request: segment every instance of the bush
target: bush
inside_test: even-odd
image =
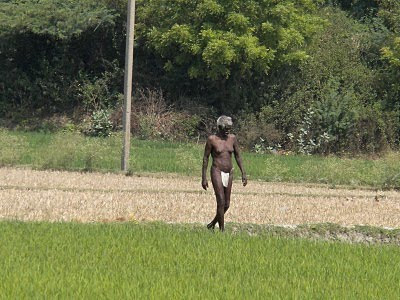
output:
[[[340,152],[348,148],[351,139],[349,138],[353,131],[359,115],[359,104],[357,101],[357,97],[352,88],[347,89],[343,89],[337,81],[331,80],[322,91],[320,97],[312,103],[304,115],[296,130],[288,135],[292,143],[294,150],[300,153],[307,154],[319,153],[324,154]]]
[[[310,108],[306,113],[303,120],[299,126],[298,130],[295,134],[291,133],[288,134],[288,137],[294,150],[299,153],[308,155],[316,153],[327,153],[329,148],[329,143],[333,138],[329,133],[318,128],[320,124],[315,124],[315,111]]]
[[[123,94],[120,93],[118,83],[123,81],[123,70],[118,65],[116,61],[112,61],[114,62],[106,64],[107,70],[103,72],[100,76],[92,78],[84,73],[80,73],[78,78],[74,83],[74,93],[76,94],[79,101],[79,106],[87,112],[89,111],[114,108],[123,102]]]
[[[41,115],[31,115],[31,113],[17,111],[13,113],[12,118],[4,120],[0,120],[0,127],[11,128],[16,130],[29,131],[47,132],[68,131],[77,131],[77,129],[73,119],[63,114]]]
[[[288,133],[288,138],[284,143],[284,148],[307,154],[318,153],[326,154],[347,152],[356,153],[364,152],[375,153],[383,151],[389,147],[395,145],[398,134],[398,125],[397,112],[388,112],[389,107],[385,99],[387,92],[382,90],[379,72],[377,68],[382,65],[375,60],[379,55],[380,44],[384,41],[388,34],[379,27],[379,22],[365,23],[357,22],[341,11],[333,8],[320,9],[321,16],[328,18],[330,24],[317,34],[307,48],[310,57],[298,70],[293,72],[288,79],[289,83],[285,89],[273,91],[270,102],[274,111],[276,127]]]
[[[98,110],[93,112],[89,119],[84,122],[84,126],[82,132],[88,136],[107,137],[111,136],[112,131],[113,127],[113,124],[110,118],[111,116],[110,112],[107,110]]]
[[[168,105],[161,90],[151,89],[138,89],[133,98],[131,113],[131,130],[132,134],[142,139],[184,140],[195,138],[199,138],[200,130],[200,125],[202,120],[200,116],[195,114],[191,114],[185,111],[176,111],[172,105]],[[111,118],[115,128],[121,126],[123,113],[122,108],[115,110]]]
[[[248,149],[251,149],[258,153],[262,153],[266,151],[271,151],[279,150],[284,136],[282,132],[276,128],[273,122],[274,117],[273,116],[274,112],[272,108],[268,106],[264,106],[259,113],[250,113],[244,114],[238,118],[238,129],[237,134],[241,144]]]
[[[375,154],[383,152],[394,146],[398,135],[398,112],[386,113],[378,104],[361,107],[358,103],[353,100],[351,90],[345,93],[333,92],[328,94],[320,101],[316,102],[308,109],[298,127],[296,132],[287,135],[292,143],[292,149],[300,153],[307,154],[313,154],[317,153],[321,154],[338,153],[364,153]]]
[[[355,130],[349,139],[353,142],[349,146],[349,150],[353,152],[359,152],[373,154],[382,152],[390,148],[390,141],[393,137],[394,132],[390,131],[390,118],[387,118],[388,114],[384,112],[377,104],[373,106],[370,106],[360,109],[360,115],[355,126]]]

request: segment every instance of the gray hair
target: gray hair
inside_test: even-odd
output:
[[[233,125],[232,118],[224,115],[220,116],[217,120],[217,126],[220,127],[225,128],[227,126],[231,126]]]

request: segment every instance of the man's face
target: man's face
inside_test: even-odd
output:
[[[231,132],[232,128],[232,126],[230,125],[226,125],[224,126],[219,126],[219,129],[220,133],[226,136]]]

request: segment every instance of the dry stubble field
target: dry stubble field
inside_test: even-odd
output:
[[[194,178],[169,175],[127,176],[116,174],[82,173],[31,170],[27,169],[0,168],[0,219],[6,220],[99,222],[118,221],[159,221],[179,223],[207,223],[215,214],[215,199],[211,188],[206,192],[201,189],[200,178]],[[367,225],[391,228],[400,228],[400,193],[395,191],[376,191],[365,189],[330,188],[326,186],[257,182],[250,181],[247,187],[242,187],[240,181],[235,181],[233,189],[231,207],[226,216],[227,222],[285,225],[293,225],[331,222],[345,226],[358,225]]]

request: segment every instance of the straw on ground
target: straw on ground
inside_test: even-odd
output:
[[[202,191],[199,178],[168,175],[136,176],[128,177],[116,174],[82,173],[32,170],[28,169],[0,168],[0,219],[63,221],[98,222],[122,220],[141,221],[161,221],[179,223],[205,223],[211,219],[215,212],[215,199],[211,188],[208,192]],[[251,181],[247,187],[243,188],[239,181],[234,183],[231,207],[226,216],[228,222],[286,225],[292,225],[330,222],[346,226],[357,225],[366,225],[396,228],[400,227],[400,193],[393,191],[377,191],[365,189],[330,188],[326,186],[256,182]]]

